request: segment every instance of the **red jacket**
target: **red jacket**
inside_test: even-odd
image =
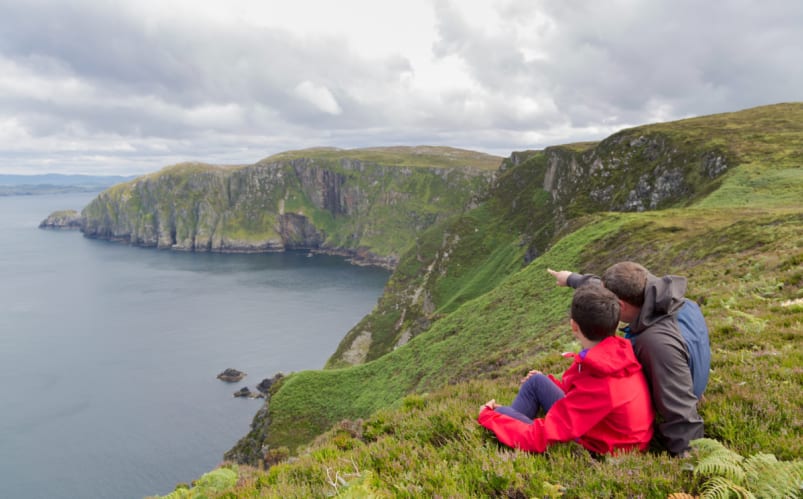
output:
[[[647,383],[640,365],[636,359],[629,341],[620,337],[613,336],[605,339],[590,349],[583,359],[577,354],[573,363],[564,373],[561,381],[549,376],[565,393],[565,397],[555,402],[544,418],[534,420],[530,425],[487,408],[480,412],[478,420],[483,426],[493,431],[501,442],[508,446],[534,452],[544,452],[548,446],[555,443],[575,440],[589,450],[598,453],[611,453],[617,449],[646,449],[653,433],[653,421],[654,415]]]

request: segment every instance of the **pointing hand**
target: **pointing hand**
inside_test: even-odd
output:
[[[546,269],[556,280],[556,284],[559,286],[568,286],[567,281],[570,275],[571,275],[571,271],[564,270],[560,271],[555,271],[551,269]]]

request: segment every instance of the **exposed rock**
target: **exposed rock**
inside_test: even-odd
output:
[[[360,331],[353,339],[349,347],[342,355],[342,360],[348,364],[360,364],[365,362],[372,342],[372,335],[371,331]]]
[[[240,371],[232,368],[228,368],[217,376],[217,378],[223,381],[232,383],[241,381],[246,375],[246,373]]]
[[[285,376],[281,373],[277,373],[273,378],[266,378],[261,381],[256,387],[257,390],[263,394],[268,395],[270,392],[270,388],[277,382]]]
[[[704,192],[709,182],[725,173],[729,167],[727,156],[719,150],[683,148],[662,133],[641,133],[636,135],[626,130],[607,138],[597,146],[581,153],[559,146],[545,149],[547,169],[544,175],[543,189],[550,193],[555,206],[554,214],[557,228],[564,226],[569,218],[597,211],[640,211],[660,209],[692,200],[695,195]]]
[[[252,392],[248,387],[244,387],[234,393],[233,396],[243,398],[265,398],[265,394],[258,392]]]
[[[60,210],[52,213],[39,224],[39,228],[48,229],[55,229],[78,230],[82,229],[82,216],[75,210]]]

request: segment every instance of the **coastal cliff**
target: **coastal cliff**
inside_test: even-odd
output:
[[[45,229],[80,230],[82,226],[82,217],[76,210],[61,210],[52,213],[39,224],[39,228]]]
[[[558,235],[570,229],[573,221],[597,212],[640,212],[690,205],[715,189],[734,161],[734,154],[715,144],[696,140],[682,128],[665,130],[654,125],[621,131],[598,143],[582,143],[550,147],[543,150],[515,152],[505,159],[481,206],[450,224],[421,234],[410,252],[403,256],[377,308],[349,331],[327,363],[328,368],[344,367],[374,360],[392,351],[432,327],[433,323],[466,302],[490,290],[504,278],[543,254]],[[487,273],[478,276],[476,268],[487,268]]]
[[[103,192],[82,211],[82,229],[86,237],[120,241],[139,246],[185,251],[229,252],[233,253],[302,250],[346,256],[356,263],[393,268],[419,232],[440,221],[471,208],[490,183],[502,158],[449,148],[418,147],[353,150],[316,149],[280,154],[248,166],[224,167],[195,163],[180,164],[111,188]]]

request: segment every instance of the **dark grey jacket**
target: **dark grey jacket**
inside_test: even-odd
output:
[[[690,440],[703,437],[703,421],[697,412],[697,398],[694,393],[687,349],[676,320],[677,311],[685,304],[684,295],[686,287],[686,278],[666,275],[662,279],[649,274],[645,292],[645,300],[638,317],[627,328],[637,358],[641,364],[651,389],[653,401],[658,415],[658,434],[662,444],[673,454],[680,454],[688,449]],[[599,278],[592,275],[571,274],[567,282],[573,288],[595,281],[599,283]]]

